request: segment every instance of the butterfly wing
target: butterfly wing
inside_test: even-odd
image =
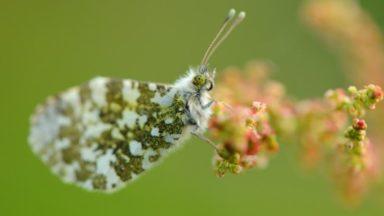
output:
[[[151,167],[186,137],[185,114],[184,110],[185,102],[175,89],[168,85],[142,82],[131,80],[114,79],[98,77],[80,86],[72,88],[56,96],[48,98],[44,105],[39,106],[31,119],[31,129],[29,140],[32,149],[52,171],[66,182],[73,183],[90,190],[114,191],[133,180]]]

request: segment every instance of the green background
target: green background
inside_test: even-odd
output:
[[[337,198],[329,181],[319,172],[309,174],[300,170],[295,153],[283,146],[281,153],[272,160],[268,169],[261,171],[254,170],[237,176],[227,176],[222,179],[215,177],[211,169],[212,151],[209,146],[196,139],[189,140],[183,148],[169,157],[160,165],[137,181],[116,194],[108,195],[86,192],[76,187],[64,184],[47,169],[31,152],[26,142],[29,128],[28,119],[35,105],[51,94],[81,83],[97,75],[129,78],[162,82],[174,82],[189,66],[198,64],[206,47],[229,8],[233,7],[247,12],[246,20],[220,49],[211,61],[219,70],[231,65],[242,66],[252,59],[265,59],[274,62],[278,68],[273,77],[286,84],[289,93],[299,98],[319,96],[328,88],[344,87],[349,83],[345,79],[337,57],[312,33],[301,22],[298,15],[303,2],[298,0],[192,0],[152,1],[112,0],[108,1],[94,0],[81,1],[77,0],[56,1],[52,0],[0,0],[0,92],[1,96],[0,115],[1,119],[0,182],[0,215],[220,215],[368,215],[384,215],[384,192],[379,190],[370,195],[359,209],[352,210],[345,208]],[[384,29],[384,0],[367,0],[362,2],[363,7],[371,13],[380,26]]]

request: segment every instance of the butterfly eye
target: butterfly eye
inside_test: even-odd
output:
[[[197,75],[194,77],[192,82],[195,87],[199,89],[203,87],[207,80],[206,76],[204,75],[198,74],[200,75]]]

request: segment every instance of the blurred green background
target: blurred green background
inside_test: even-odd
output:
[[[94,0],[81,1],[77,0],[56,1],[48,0],[0,0],[0,66],[1,80],[0,91],[2,102],[0,108],[1,125],[0,188],[0,215],[217,215],[338,215],[384,215],[384,191],[375,191],[357,210],[346,209],[337,198],[329,181],[320,173],[305,173],[299,167],[294,152],[285,148],[272,160],[268,169],[261,171],[254,170],[238,176],[227,176],[222,179],[215,177],[211,169],[212,151],[209,146],[196,139],[190,139],[183,148],[166,159],[164,163],[118,193],[110,195],[86,192],[76,187],[64,184],[47,169],[31,152],[26,142],[29,128],[28,121],[35,105],[51,94],[81,83],[97,75],[131,78],[161,82],[174,82],[189,66],[198,64],[207,45],[212,38],[228,9],[233,7],[247,12],[246,20],[220,49],[210,62],[220,70],[231,65],[242,66],[252,59],[265,59],[274,62],[277,67],[274,77],[286,84],[288,91],[299,98],[321,96],[327,88],[344,87],[349,83],[344,78],[338,59],[300,20],[298,14],[303,2],[298,0],[191,0],[153,1],[113,0],[108,1]],[[380,27],[384,29],[384,1],[368,0],[362,2],[363,7],[370,12]]]

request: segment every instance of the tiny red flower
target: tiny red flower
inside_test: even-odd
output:
[[[354,121],[353,128],[357,130],[365,130],[367,129],[367,125],[365,121],[366,120],[360,119],[355,119]]]
[[[255,155],[259,152],[260,148],[260,137],[255,130],[254,130],[250,128],[246,133],[246,139],[248,143],[247,149],[246,152],[247,155]]]
[[[381,87],[377,86],[376,87],[373,93],[373,95],[374,99],[379,101],[383,99],[384,95],[383,91],[382,91]]]

